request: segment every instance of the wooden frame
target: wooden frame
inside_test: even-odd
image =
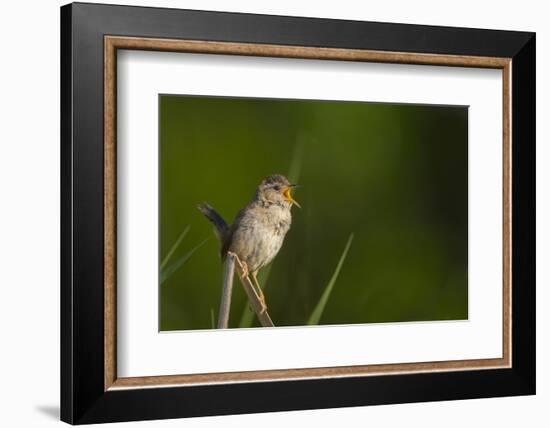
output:
[[[105,52],[105,179],[105,389],[154,386],[236,382],[281,379],[327,378],[386,374],[510,367],[511,361],[511,329],[510,306],[511,267],[510,262],[511,241],[510,230],[511,212],[510,193],[511,189],[510,136],[510,75],[511,58],[419,54],[399,52],[381,52],[366,50],[338,49],[218,42],[125,37],[107,35],[104,40]],[[116,268],[116,49],[130,49],[192,53],[263,56],[293,58],[356,61],[491,68],[501,69],[503,73],[503,211],[504,215],[503,222],[503,357],[499,359],[486,359],[417,363],[355,366],[223,373],[209,374],[116,378]]]
[[[76,4],[62,7],[62,191],[66,198],[62,210],[62,342],[62,419],[72,423],[155,418],[425,400],[534,393],[534,260],[520,259],[518,252],[534,253],[534,159],[534,34],[388,24],[356,23],[338,21],[185,11],[173,11],[114,6]],[[495,68],[503,71],[503,358],[494,359],[278,370],[233,373],[116,378],[116,53],[117,49],[126,49],[319,59]],[[232,401],[212,409],[200,394],[229,394],[238,390],[250,395],[259,388],[275,388],[286,394],[291,386],[299,385],[294,402],[279,397],[272,402],[246,408]],[[342,398],[337,391],[346,383],[358,393],[371,385],[380,384],[388,392],[378,397],[371,392],[365,396]],[[285,43],[277,38],[277,26],[286,25],[298,30],[306,22],[313,29]],[[240,37],[217,34],[216,23],[239,19],[245,24]],[[310,42],[333,26],[350,30],[357,27],[356,36]],[[149,406],[136,408],[134,403],[143,403],[146,397],[171,402],[170,411],[163,413]],[[102,235],[92,238],[93,254],[78,251],[86,234],[82,228],[90,227]],[[129,15],[129,19],[116,28],[105,28],[100,18],[107,14]],[[102,79],[103,99],[95,97],[85,109],[81,102],[91,97],[83,85],[92,82],[97,87]],[[369,47],[349,47],[369,42],[368,34],[380,37],[392,30],[391,50],[380,41]],[[331,392],[329,401],[307,398],[306,390],[320,386]],[[407,395],[392,389],[396,379],[408,382],[418,395]],[[89,224],[80,213],[77,202],[102,215]],[[77,61],[74,53],[85,41],[95,46],[94,52]],[[409,36],[419,32],[425,34],[431,42],[416,50]],[[103,356],[87,362],[81,347],[91,346]],[[169,34],[161,30],[167,22],[181,23],[181,34]],[[153,29],[139,28],[137,23],[144,15],[156,19]],[[101,306],[103,318],[93,315],[94,323],[82,323],[84,317]],[[266,19],[269,23],[258,40],[253,40],[252,27],[266,24]],[[95,292],[104,296],[92,305],[80,299]],[[476,48],[476,39],[480,32],[492,49]],[[93,270],[93,278],[82,278],[82,264]],[[79,157],[77,150],[94,152],[91,161]],[[79,133],[94,126],[93,141]],[[189,406],[177,407],[177,399],[186,396]],[[93,24],[85,29],[80,24],[85,17]],[[84,174],[91,180],[91,185],[78,180]],[[473,391],[481,381],[486,383],[484,388]],[[429,382],[436,382],[437,386],[425,389]],[[454,381],[454,391],[444,391]],[[102,132],[94,128],[103,121]],[[84,72],[85,64],[93,70]],[[163,391],[148,388],[161,386]]]

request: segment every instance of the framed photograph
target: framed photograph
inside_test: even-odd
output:
[[[61,7],[61,223],[61,419],[75,424],[535,394],[535,37],[533,33],[75,3]]]

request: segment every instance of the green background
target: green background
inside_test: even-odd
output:
[[[305,325],[334,271],[349,237],[353,232],[354,238],[319,324],[337,324],[467,319],[467,282],[468,112],[466,107],[408,105],[328,101],[256,99],[160,95],[159,99],[160,117],[160,261],[164,258],[185,228],[190,228],[166,265],[179,266],[160,286],[160,330],[210,329],[218,311],[223,271],[219,256],[219,247],[210,224],[196,208],[199,202],[207,201],[230,223],[237,212],[252,198],[256,187],[263,178],[274,173],[292,175],[302,186],[293,193],[304,209],[292,208],[293,224],[268,274],[265,293],[271,317],[277,326]],[[244,292],[235,280],[229,326],[237,327],[248,306]]]

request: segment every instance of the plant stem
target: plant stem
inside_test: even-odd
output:
[[[228,324],[230,309],[234,275],[235,267],[235,259],[233,255],[229,254],[228,255],[225,262],[225,264],[222,293],[219,312],[217,327],[219,329],[223,329],[228,328]]]
[[[237,261],[237,267],[238,275],[243,286],[244,290],[247,295],[248,299],[262,326],[267,327],[273,327],[275,326],[269,315],[267,308],[263,306],[258,295],[256,290],[249,277],[247,276],[243,278],[243,272],[241,263],[237,256],[234,253],[228,252],[227,258],[231,258],[230,257]]]

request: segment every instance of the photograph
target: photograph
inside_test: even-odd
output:
[[[379,103],[331,100],[277,99],[167,94],[159,94],[159,331],[177,331],[221,328],[288,327],[382,323],[424,322],[468,319],[468,106]]]

